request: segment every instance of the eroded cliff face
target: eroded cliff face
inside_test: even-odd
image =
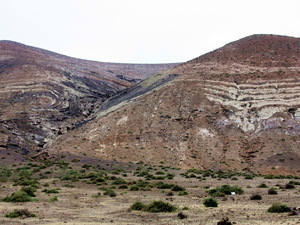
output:
[[[0,96],[0,149],[12,149],[19,153],[26,154],[40,151],[45,145],[50,143],[56,137],[73,129],[81,124],[93,118],[94,114],[100,107],[105,100],[115,95],[122,90],[126,89],[160,71],[172,67],[177,64],[156,64],[152,65],[132,64],[104,63],[77,59],[61,55],[55,53],[9,41],[0,41],[0,77],[1,81]]]
[[[296,38],[270,35],[254,35],[229,44],[219,49],[146,80],[139,85],[144,88],[153,87],[144,93],[130,97],[118,104],[114,104],[98,114],[97,119],[59,139],[48,149],[54,152],[66,151],[78,154],[85,154],[101,158],[123,161],[141,161],[187,168],[195,167],[203,169],[247,171],[267,174],[300,174],[300,155],[299,151],[300,133],[300,98],[299,94],[300,80],[300,40]],[[161,82],[161,85],[152,85],[170,77],[169,82]]]

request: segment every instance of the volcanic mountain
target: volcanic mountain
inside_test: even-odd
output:
[[[300,154],[299,150],[300,134],[300,39],[291,37],[271,35],[253,35],[228,44],[223,47],[180,65],[170,70],[157,74],[122,94],[107,101],[94,120],[71,132],[58,138],[52,146],[48,146],[49,151],[55,152],[70,152],[78,155],[82,154],[100,158],[121,161],[138,161],[187,168],[240,171],[248,171],[265,174],[300,174]]]
[[[5,151],[12,153],[12,149],[20,153],[26,154],[33,151],[42,149],[45,143],[75,127],[81,123],[90,119],[106,99],[107,99],[160,71],[168,69],[177,64],[126,64],[97,62],[78,59],[65,56],[44,50],[9,41],[0,41],[0,77],[1,81],[0,96],[0,148],[2,153]]]

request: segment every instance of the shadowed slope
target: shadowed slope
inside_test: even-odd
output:
[[[20,151],[25,154],[32,150],[37,150],[41,148],[55,137],[72,129],[79,123],[92,117],[94,113],[102,104],[106,99],[162,70],[167,69],[177,64],[131,64],[105,63],[76,59],[40,49],[9,41],[0,41],[0,76],[1,82],[0,87],[0,147],[7,149],[14,149]]]

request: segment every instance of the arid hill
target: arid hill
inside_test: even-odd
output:
[[[290,37],[270,35],[253,35],[231,43],[221,48],[164,72],[151,77],[123,94],[108,101],[98,114],[96,119],[75,130],[57,139],[53,145],[48,147],[49,151],[56,152],[68,152],[93,156],[100,158],[121,161],[140,161],[186,168],[241,171],[249,171],[265,174],[300,174],[300,154],[299,150],[300,134],[300,39]]]
[[[168,69],[177,64],[130,64],[108,63],[97,62],[78,59],[65,56],[44,50],[9,41],[0,41],[0,76],[1,82],[0,87],[0,149],[9,151],[14,150],[23,154],[42,149],[45,144],[49,142],[58,135],[60,135],[77,126],[81,123],[90,119],[102,104],[107,99],[160,71]]]

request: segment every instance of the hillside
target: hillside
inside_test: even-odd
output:
[[[300,39],[290,37],[271,35],[253,35],[231,43],[179,66],[150,78],[139,84],[139,90],[146,90],[137,92],[134,88],[108,102],[96,119],[58,139],[52,146],[48,146],[48,150],[54,153],[59,152],[68,152],[119,161],[140,161],[174,166],[184,168],[192,168],[220,170],[245,171],[267,174],[300,174],[300,155],[299,151],[300,133],[300,98],[299,94],[300,56]]]
[[[73,129],[81,123],[92,118],[104,101],[111,97],[158,72],[170,68],[178,64],[128,64],[96,62],[78,59],[65,56],[44,50],[9,41],[0,41],[0,77],[1,81],[0,88],[0,145],[1,153],[21,153],[25,155],[31,153],[41,150],[46,143],[50,142],[55,137]]]

